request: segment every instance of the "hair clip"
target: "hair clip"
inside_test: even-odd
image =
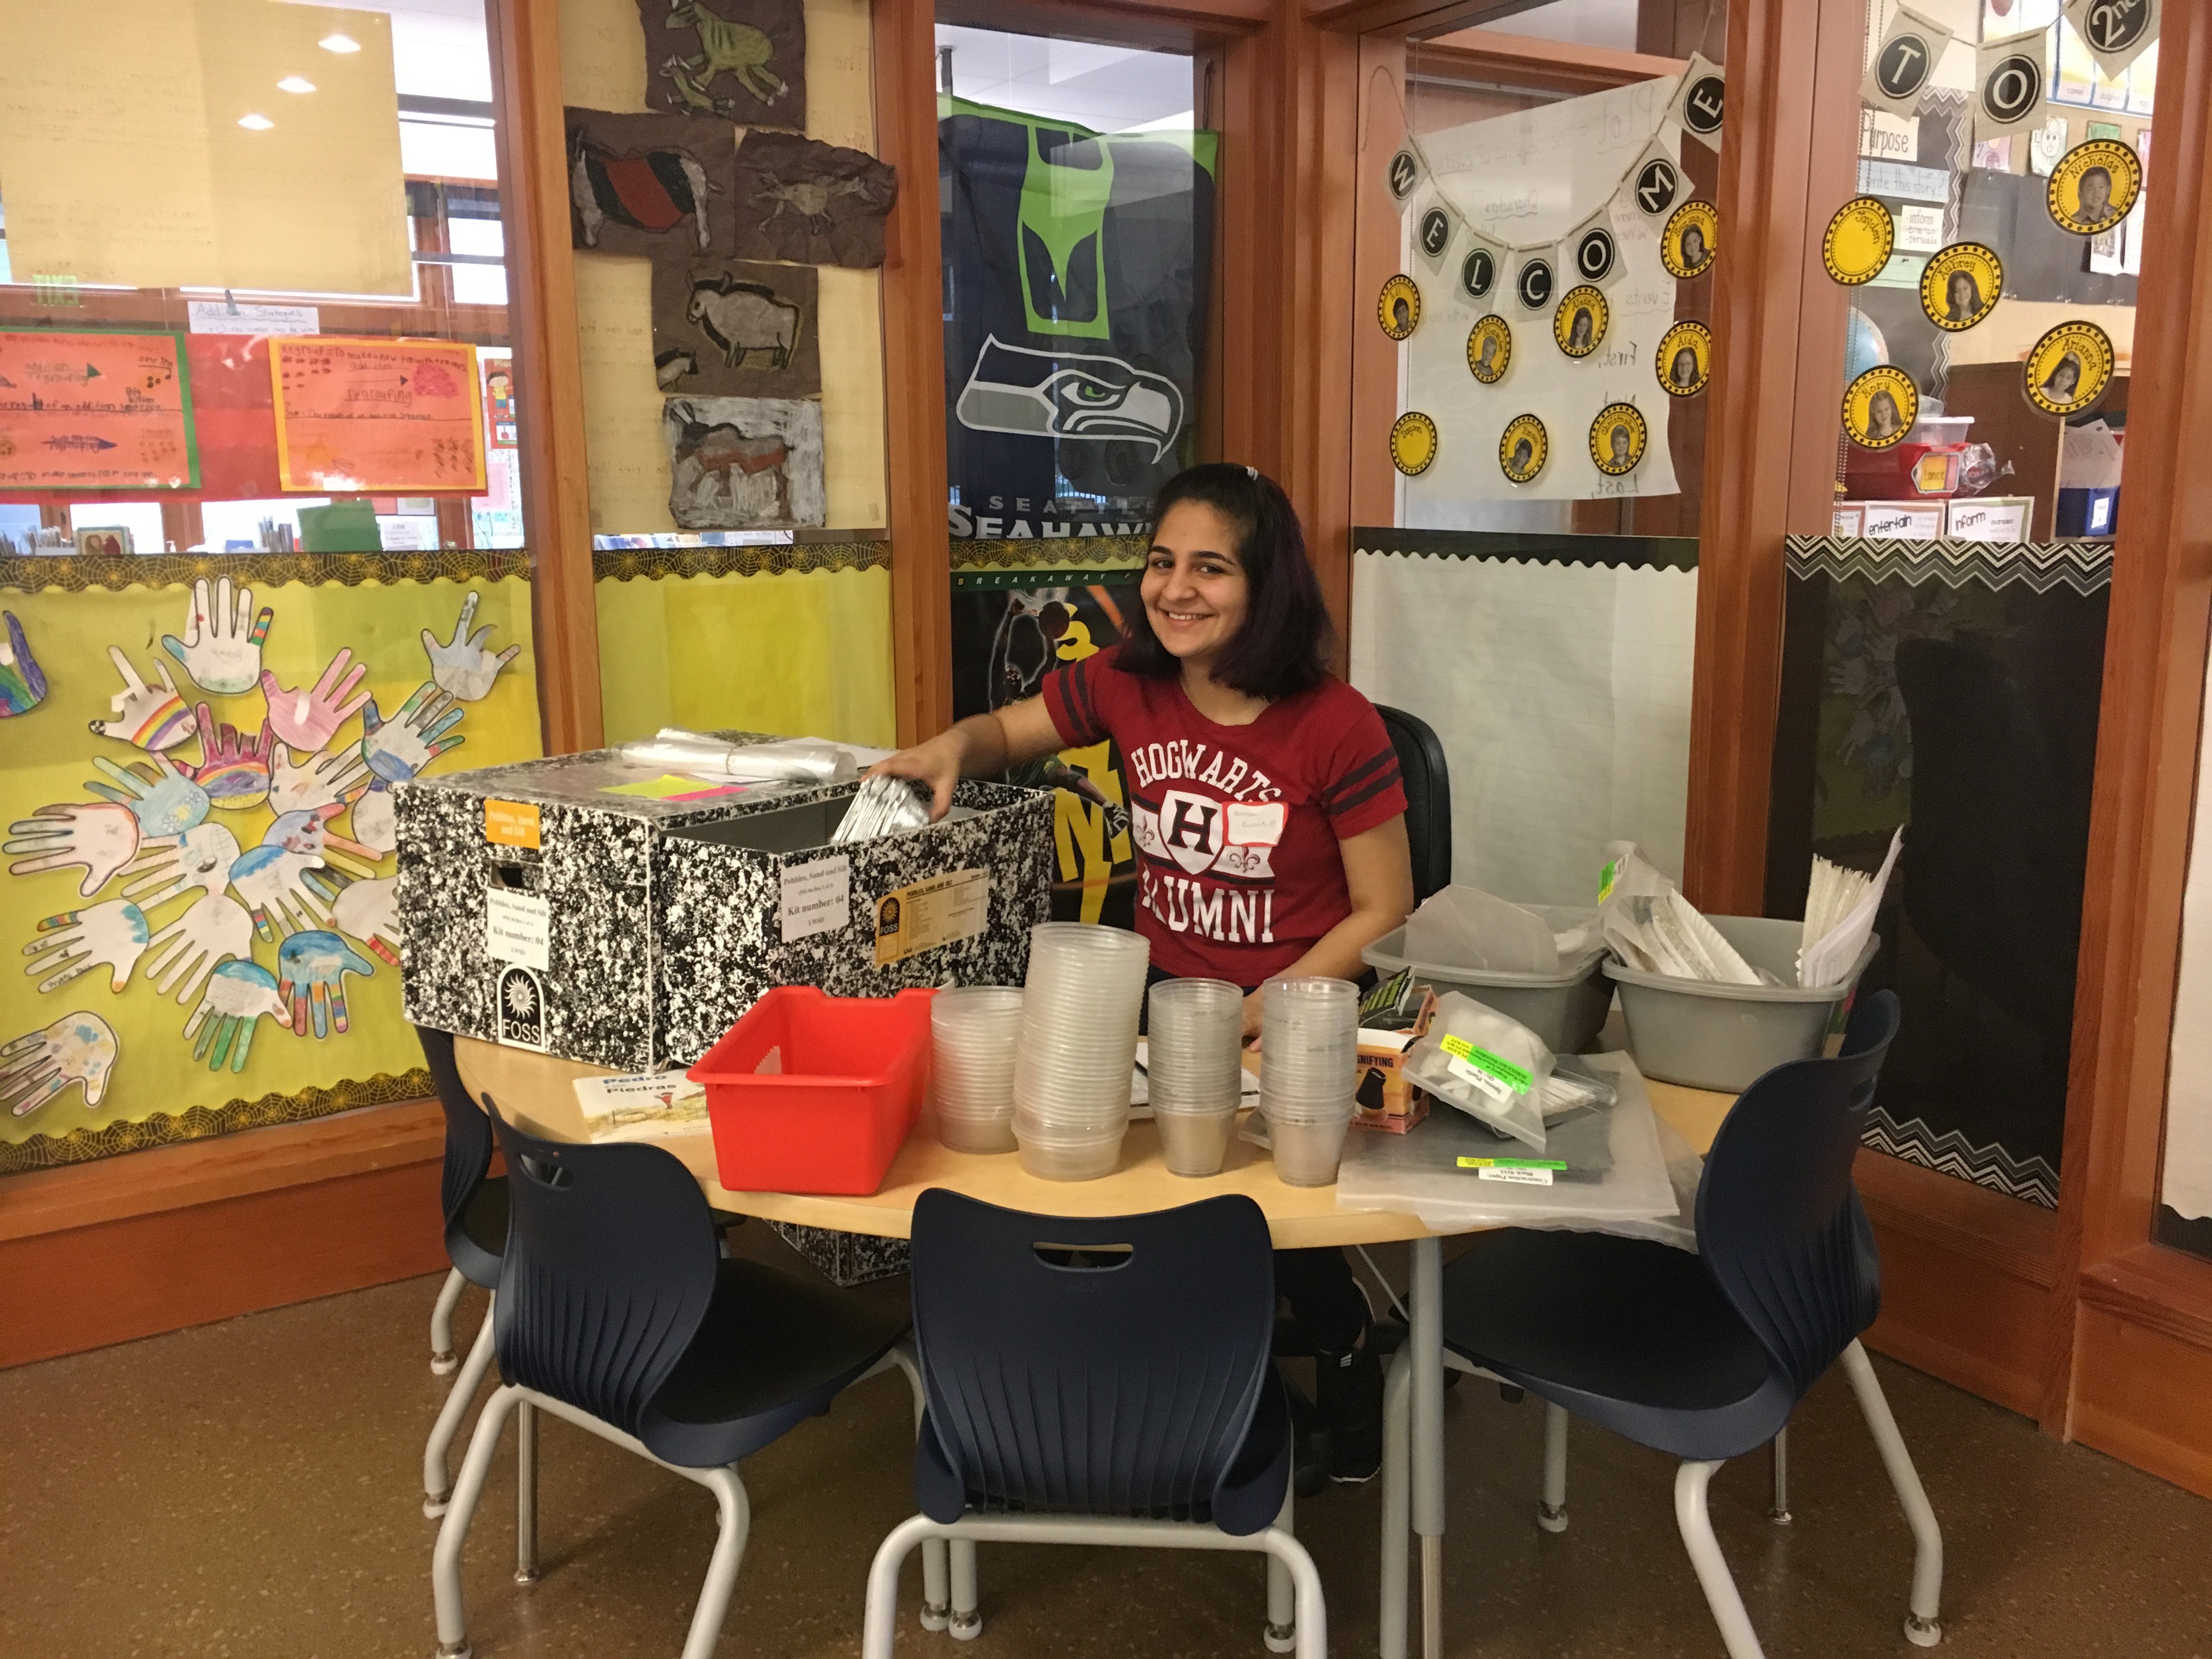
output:
[[[1259,475],[1255,467],[1247,465],[1244,469],[1249,480],[1257,482]]]

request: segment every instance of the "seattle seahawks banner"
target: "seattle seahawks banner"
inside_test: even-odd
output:
[[[939,99],[950,525],[954,537],[986,538],[1137,533],[1155,489],[1189,460],[1210,290],[1217,136],[1205,131],[1111,135],[952,99]]]

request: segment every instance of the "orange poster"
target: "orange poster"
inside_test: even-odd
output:
[[[181,335],[173,332],[0,332],[0,489],[183,489],[198,487],[199,471]]]
[[[482,493],[485,487],[483,436],[476,349],[465,343],[313,337],[270,341],[281,489],[317,493],[419,493],[465,490]]]

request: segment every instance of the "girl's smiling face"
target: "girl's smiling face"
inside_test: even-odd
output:
[[[1156,527],[1139,593],[1153,632],[1167,652],[1189,667],[1205,668],[1215,660],[1241,629],[1249,610],[1249,580],[1236,550],[1239,538],[1235,523],[1210,506],[1187,500],[1171,507]]]

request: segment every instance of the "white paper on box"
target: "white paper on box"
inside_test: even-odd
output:
[[[1905,205],[1899,209],[1895,221],[1895,246],[1899,250],[1923,253],[1938,252],[1944,245],[1944,209],[1934,206]]]
[[[1953,499],[1948,507],[1947,534],[1950,539],[2007,543],[2029,541],[2033,501],[2031,497],[1997,497],[1976,499]]]
[[[494,960],[517,964],[544,973],[550,970],[550,903],[544,896],[495,887],[486,894],[486,951]]]
[[[782,873],[778,918],[781,938],[786,943],[845,927],[850,921],[850,858],[842,854],[784,869]]]

